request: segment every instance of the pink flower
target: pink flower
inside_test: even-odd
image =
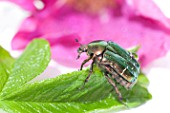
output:
[[[100,0],[102,1],[94,0],[93,2],[89,2],[89,0],[82,0],[82,2],[77,2],[80,0],[68,0],[64,3],[61,2],[61,0],[41,0],[44,4],[44,8],[40,10],[32,11],[32,13],[29,17],[25,19],[16,35],[14,37],[12,44],[12,49],[22,49],[33,39],[39,37],[47,39],[50,43],[52,48],[52,58],[58,62],[64,65],[73,67],[76,66],[80,66],[80,64],[84,58],[84,57],[80,60],[76,61],[77,53],[77,49],[79,46],[79,44],[75,42],[76,37],[82,44],[86,44],[94,40],[111,40],[117,43],[126,48],[136,45],[141,45],[139,52],[138,52],[142,66],[146,66],[150,62],[159,57],[164,56],[170,48],[170,21],[165,17],[157,6],[150,0]],[[21,7],[25,7],[33,3],[26,3]],[[21,0],[14,0],[19,1]]]

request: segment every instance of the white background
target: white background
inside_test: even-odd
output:
[[[170,52],[165,56],[156,60],[148,65],[144,70],[144,71],[147,75],[150,81],[149,90],[153,96],[152,100],[149,101],[145,104],[139,107],[129,110],[119,112],[122,113],[170,113]],[[18,57],[19,52],[11,50],[11,46],[10,43],[12,38],[17,31],[17,30],[23,19],[27,17],[29,15],[28,13],[17,6],[13,4],[4,2],[0,2],[0,45],[2,46],[9,51],[14,57]],[[166,0],[154,0],[164,13],[166,16],[170,18],[170,1]],[[53,62],[50,64],[56,67],[53,67],[59,69],[61,73],[66,73],[65,69],[64,67]],[[56,75],[59,73],[54,71],[47,69],[50,70],[50,74],[48,73],[50,75]],[[68,70],[67,72],[70,72],[76,69],[66,69]],[[4,111],[0,110],[0,113],[4,113]],[[49,77],[53,77],[55,76],[51,76]]]

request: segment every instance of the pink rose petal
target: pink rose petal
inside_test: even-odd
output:
[[[52,9],[46,9],[41,11],[40,13],[34,14],[25,20],[21,27],[19,31],[15,36],[12,42],[12,47],[15,49],[21,49],[26,46],[26,44],[34,38],[41,37],[46,38],[50,42],[52,49],[52,58],[61,64],[66,65],[72,67],[79,67],[81,63],[85,57],[77,61],[77,49],[80,45],[74,41],[77,37],[82,44],[86,44],[94,40],[111,40],[119,44],[124,47],[129,47],[140,44],[141,48],[138,53],[139,53],[140,59],[142,66],[146,66],[150,62],[159,57],[163,56],[170,48],[170,29],[164,27],[158,22],[160,18],[153,16],[153,18],[148,15],[143,13],[140,8],[135,10],[141,13],[141,16],[135,14],[129,17],[125,14],[121,12],[121,8],[106,11],[100,15],[93,16],[86,13],[83,13],[69,7],[65,6],[59,9],[55,8],[53,4]],[[160,12],[154,11],[155,15],[160,15]],[[121,7],[127,7],[123,3]],[[148,2],[145,3],[147,6]]]
[[[130,9],[133,13],[133,14],[137,15],[141,16],[140,15],[145,17],[148,18],[155,20],[163,24],[165,27],[170,28],[170,23],[168,19],[167,18],[156,5],[152,0],[126,0],[129,10],[126,9],[124,10],[128,11],[128,14]]]

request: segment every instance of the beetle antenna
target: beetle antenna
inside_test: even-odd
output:
[[[75,41],[79,43],[78,39],[76,37]]]
[[[79,53],[76,59],[79,59],[80,58],[80,54]]]
[[[81,45],[82,45],[76,37],[75,41]]]

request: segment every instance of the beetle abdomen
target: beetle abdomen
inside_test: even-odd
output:
[[[116,73],[116,70],[110,66],[105,63],[107,62],[103,63],[102,62],[99,64],[98,65],[104,72],[105,70],[105,74],[109,74],[109,76],[116,80],[116,82],[123,86],[127,89],[131,89],[136,82],[137,81],[133,82],[130,82],[123,78],[122,79],[122,75],[121,77],[117,71]]]
[[[130,64],[132,63],[128,61],[122,57],[120,55],[113,52],[109,50],[106,50],[103,55],[103,57],[100,63],[100,61],[96,62],[99,63],[99,67],[101,68],[111,75],[112,75],[112,79],[113,77],[117,82],[123,86],[128,89],[132,87],[136,82],[137,80],[137,76],[139,73],[138,69],[133,65]],[[132,70],[133,67],[133,72]]]

